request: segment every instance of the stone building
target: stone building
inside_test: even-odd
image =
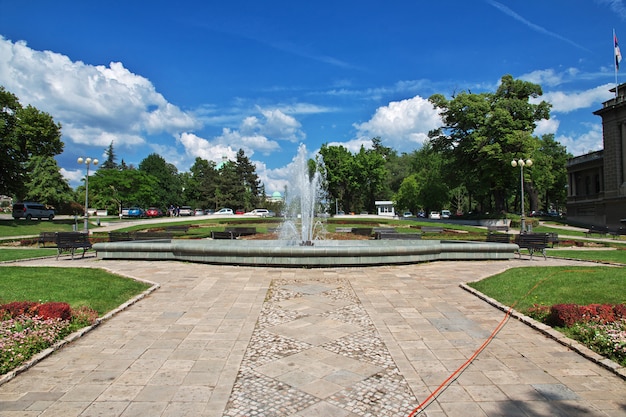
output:
[[[619,95],[603,103],[602,109],[593,112],[602,118],[603,134],[603,150],[593,152],[570,159],[567,164],[568,184],[567,217],[569,221],[586,225],[607,226],[611,229],[626,225],[626,84],[621,84],[618,88]]]

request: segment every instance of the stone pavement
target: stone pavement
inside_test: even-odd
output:
[[[460,262],[437,262],[414,265],[359,268],[302,269],[234,267],[176,262],[103,261],[92,258],[72,261],[68,257],[22,262],[18,265],[102,267],[113,272],[158,283],[161,287],[0,387],[0,416],[123,416],[302,416],[407,416],[472,355],[503,319],[505,313],[459,287],[460,283],[477,280],[512,267],[583,264],[552,259]],[[471,365],[417,415],[430,416],[626,416],[626,381],[516,319],[511,319]]]

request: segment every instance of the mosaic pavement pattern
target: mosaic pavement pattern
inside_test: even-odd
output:
[[[296,279],[275,279],[271,286],[243,360],[224,416],[232,417],[253,416],[322,416],[327,415],[353,417],[360,416],[404,416],[418,403],[347,280],[333,278],[304,281]],[[423,411],[419,416],[427,416]]]

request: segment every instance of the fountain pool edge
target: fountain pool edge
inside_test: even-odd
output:
[[[466,241],[440,241],[436,240],[412,241],[384,240],[336,241],[315,241],[313,246],[302,246],[285,241],[267,240],[165,240],[97,243],[93,245],[99,259],[119,259],[152,261],[163,260],[172,260],[216,264],[287,267],[323,267],[409,264],[440,260],[507,260],[513,258],[518,246],[513,244]]]

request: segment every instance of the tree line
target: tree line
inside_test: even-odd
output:
[[[533,160],[534,164],[524,169],[525,205],[529,210],[558,208],[566,203],[566,160],[572,156],[550,135],[537,136],[533,135],[537,122],[550,118],[550,104],[538,100],[542,93],[541,86],[504,75],[496,91],[477,94],[467,91],[456,93],[449,99],[438,93],[428,99],[440,113],[443,124],[429,133],[429,140],[420,148],[408,153],[400,153],[384,145],[381,137],[372,138],[370,146],[353,153],[343,146],[322,145],[316,160],[309,161],[311,170],[317,165],[324,175],[328,206],[347,212],[375,212],[376,200],[392,200],[398,211],[439,210],[444,208],[456,212],[498,213],[518,211],[520,206],[520,169],[511,166],[511,161],[520,158]],[[90,198],[93,207],[108,209],[112,213],[131,205],[166,207],[170,205],[189,205],[193,207],[218,209],[224,207],[248,210],[263,206],[278,212],[282,207],[267,201],[264,185],[259,179],[254,166],[242,149],[238,151],[235,161],[213,162],[198,157],[188,172],[182,172],[158,154],[150,154],[136,168],[118,160],[112,143],[105,152],[106,160],[89,179]],[[64,211],[82,212],[78,201],[84,201],[84,185],[73,191],[61,176],[54,157],[62,152],[61,127],[49,115],[31,107],[22,108],[15,96],[0,87],[0,134],[2,138],[0,193],[50,204]]]

